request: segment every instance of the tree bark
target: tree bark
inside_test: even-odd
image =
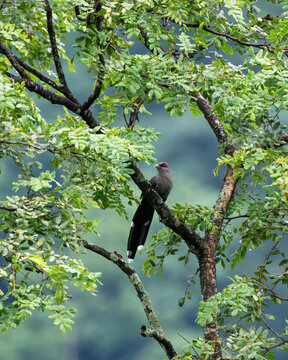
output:
[[[198,259],[199,263],[200,277],[200,285],[202,297],[203,301],[207,301],[211,297],[217,293],[216,261],[215,256],[216,250],[215,243],[215,239],[205,239],[205,249],[202,256]],[[221,349],[221,345],[219,340],[218,324],[215,318],[215,321],[206,324],[203,329],[205,341],[211,343],[215,350],[213,355],[211,359],[222,359]]]

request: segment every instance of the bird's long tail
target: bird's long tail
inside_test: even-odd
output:
[[[154,212],[154,208],[150,204],[146,198],[143,198],[140,204],[135,213],[131,223],[131,226],[128,240],[127,249],[128,262],[133,262],[137,249],[142,249],[145,243],[146,239],[152,220]]]

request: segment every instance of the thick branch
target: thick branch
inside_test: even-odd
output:
[[[65,97],[57,95],[31,80],[30,78],[26,77],[27,78],[18,77],[10,73],[5,74],[11,77],[15,82],[20,83],[24,82],[27,89],[38,94],[42,97],[49,101],[53,104],[56,104],[64,106],[68,109],[80,116],[81,116],[90,128],[94,128],[100,125],[95,119],[91,111],[89,110],[83,111],[80,104],[78,102],[76,103]]]
[[[62,105],[66,107],[73,112],[81,116],[86,123],[91,127],[95,127],[100,125],[95,121],[92,113],[88,110],[82,110],[79,102],[73,97],[73,100],[55,94],[49,90],[46,89],[41,85],[37,83],[30,79],[24,70],[22,66],[22,62],[17,60],[19,59],[0,41],[0,52],[4,54],[9,60],[14,69],[19,73],[20,77],[14,75],[10,73],[6,73],[6,75],[13,79],[15,82],[20,83],[24,82],[27,89],[38,94],[42,97],[49,101],[53,104],[57,104]],[[31,71],[30,67],[26,70]],[[48,84],[52,86],[51,82]]]
[[[101,91],[103,82],[99,80],[95,82],[97,83],[96,84],[95,87],[92,93],[85,102],[81,105],[82,110],[86,110],[90,108],[90,107],[93,103],[99,96]]]
[[[101,55],[99,67],[101,67],[99,77],[93,92],[83,104],[82,106],[77,100],[67,85],[57,49],[56,38],[52,22],[52,10],[48,0],[45,0],[47,17],[47,24],[52,50],[54,61],[59,79],[63,86],[58,86],[56,83],[25,63],[17,57],[0,41],[0,53],[4,54],[9,60],[11,64],[19,74],[20,78],[10,73],[5,73],[16,82],[20,83],[25,82],[25,86],[28,90],[36,93],[48,100],[53,104],[58,104],[66,107],[73,112],[82,117],[90,128],[94,128],[100,125],[95,119],[89,108],[92,104],[99,96],[101,91],[104,68],[104,57]],[[65,97],[57,95],[38,84],[29,78],[24,69],[36,76],[42,81],[65,95]],[[101,129],[97,132],[101,133]]]
[[[76,103],[80,104],[73,95],[70,90],[63,86],[61,86],[57,85],[54,81],[48,78],[37,70],[27,64],[14,54],[0,41],[0,53],[6,55],[12,65],[22,78],[26,78],[29,79],[28,75],[26,74],[24,70],[26,70],[35,76],[40,80],[46,84],[50,86],[56,90],[62,93],[68,98],[72,101],[76,102]]]
[[[212,236],[217,241],[216,246],[217,246],[219,239],[222,227],[223,222],[225,217],[230,203],[233,197],[234,193],[238,180],[239,179],[235,178],[233,169],[228,165],[227,169],[216,203],[214,207],[215,212],[212,214],[211,219],[214,222],[216,229],[213,234],[210,230],[206,232],[206,236]]]
[[[231,166],[228,166],[216,203],[214,206],[214,210],[215,210],[211,216],[211,219],[215,225],[216,231],[211,229],[206,232],[205,238],[210,237],[214,239],[215,245],[215,251],[218,243],[224,218],[225,218],[228,208],[234,194],[235,189],[238,181],[234,176],[234,172]],[[194,96],[195,101],[199,108],[202,112],[205,118],[208,122],[216,137],[219,143],[224,145],[224,152],[229,155],[233,156],[235,149],[228,135],[219,119],[215,113],[213,113],[211,107],[201,94],[197,92]]]
[[[229,165],[216,202],[214,206],[214,211],[211,216],[214,226],[211,230],[207,229],[202,243],[203,251],[201,255],[198,259],[199,263],[200,277],[200,283],[202,298],[206,302],[209,298],[217,293],[217,283],[216,260],[216,251],[221,233],[223,221],[227,212],[228,207],[232,199],[237,182],[237,179],[235,179],[233,170]],[[204,336],[206,341],[212,342],[215,350],[211,359],[219,359],[222,357],[221,350],[221,343],[219,340],[218,325],[216,321],[208,323],[204,326]]]
[[[21,67],[37,77],[40,80],[53,88],[58,91],[63,93],[63,87],[58,85],[52,80],[48,78],[40,72],[27,64],[19,58],[18,57],[14,55],[15,58]]]
[[[29,79],[28,75],[26,73],[22,67],[21,67],[17,61],[16,57],[14,55],[11,51],[11,50],[6,47],[2,41],[0,41],[0,52],[6,56],[10,62],[11,64],[23,79],[22,81],[26,80],[24,79]]]
[[[205,118],[208,122],[211,128],[216,136],[219,143],[225,145],[224,149],[225,153],[231,155],[232,157],[235,150],[235,149],[229,137],[222,124],[215,113],[213,113],[211,107],[208,103],[206,99],[199,93],[193,94],[193,98],[199,108],[202,112]]]
[[[224,218],[225,218],[228,208],[233,196],[238,180],[235,178],[233,169],[229,166],[228,166],[216,203],[214,206],[214,210],[215,210],[211,216],[211,219],[215,225],[216,231],[211,229],[206,231],[205,238],[209,243],[208,237],[209,238],[213,239],[214,246],[212,248],[212,242],[209,246],[209,250],[213,248],[216,252],[216,249],[219,239]],[[213,113],[211,107],[201,94],[197,92],[194,96],[195,101],[199,108],[202,112],[205,118],[208,122],[216,137],[219,143],[224,145],[224,152],[229,155],[233,156],[235,149],[228,135],[219,119],[215,113]]]
[[[58,51],[55,32],[53,26],[52,10],[50,5],[49,0],[45,0],[46,7],[45,7],[47,22],[47,27],[50,40],[53,58],[56,69],[60,83],[65,87],[68,88],[67,85],[65,77],[61,63],[60,58]]]
[[[93,103],[100,95],[103,83],[104,74],[105,68],[105,59],[103,53],[99,53],[98,70],[98,75],[96,83],[93,92],[83,104],[82,107],[83,110],[89,109],[90,107]],[[101,1],[97,0],[94,1],[93,9],[94,7],[95,14],[89,14],[87,21],[88,24],[95,24],[96,27],[99,32],[103,31],[102,30],[102,24],[103,16],[98,15],[97,13],[101,10],[102,6],[102,5]]]
[[[173,215],[168,207],[157,192],[153,189],[150,183],[144,176],[137,166],[134,161],[131,166],[134,172],[131,176],[133,180],[142,192],[148,199],[152,205],[159,215],[162,222],[180,236],[186,243],[190,251],[199,257],[201,252],[201,246],[202,238],[190,227],[178,219]]]
[[[112,253],[96,245],[88,243],[86,240],[82,240],[83,246],[87,249],[96,253],[102,256],[108,260],[114,263],[121,271],[127,275],[137,294],[137,295],[141,302],[148,321],[150,325],[155,331],[159,335],[159,340],[155,339],[160,343],[167,355],[170,360],[176,355],[171,356],[171,354],[177,354],[169,340],[167,339],[165,334],[160,324],[156,314],[153,308],[151,300],[149,295],[146,291],[139,277],[135,271],[127,262],[123,260],[122,256],[115,252]]]

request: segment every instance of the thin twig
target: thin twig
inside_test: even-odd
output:
[[[253,282],[259,286],[265,291],[268,293],[269,293],[274,297],[282,301],[288,301],[288,298],[282,297],[278,295],[277,295],[275,291],[269,288],[260,282],[253,278],[251,278],[244,273],[243,272],[243,276],[248,279],[249,279]]]
[[[58,152],[56,150],[51,148],[48,146],[43,147],[33,144],[26,142],[18,141],[0,140],[0,144],[20,145],[33,148],[37,150],[42,150],[50,152],[54,154]]]
[[[237,216],[227,217],[223,218],[228,221],[227,222],[225,225],[226,227],[232,220],[244,218],[248,218],[251,216],[247,215],[239,215]]]
[[[260,316],[266,327],[275,335],[281,340],[283,341],[287,341],[282,337],[269,325],[261,313]]]
[[[195,348],[192,346],[190,341],[186,339],[183,335],[178,332],[177,335],[179,336],[185,341],[189,344],[190,344],[191,347],[199,359],[199,355]]]
[[[261,353],[262,357],[263,356],[268,352],[273,349],[277,347],[279,347],[286,344],[287,342],[288,344],[288,340],[283,340],[282,342],[275,344],[265,349],[266,350]]]
[[[230,35],[226,33],[222,33],[212,29],[206,26],[201,27],[201,29],[202,29],[207,32],[212,33],[212,34],[227,38],[244,46],[250,47],[254,47],[262,49],[267,49],[270,53],[274,53],[274,50],[267,44],[255,44],[244,41]],[[196,24],[186,23],[185,25],[190,28],[200,28],[200,25],[201,24]]]

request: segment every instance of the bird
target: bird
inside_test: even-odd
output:
[[[146,239],[153,217],[154,213],[154,209],[147,198],[142,194],[142,198],[141,202],[134,215],[132,220],[127,246],[127,260],[129,263],[133,262],[137,250],[141,250],[144,246]],[[170,193],[173,186],[172,176],[169,168],[166,162],[160,162],[153,166],[157,168],[158,174],[150,179],[150,182],[152,186],[158,193],[165,202],[167,198]]]

